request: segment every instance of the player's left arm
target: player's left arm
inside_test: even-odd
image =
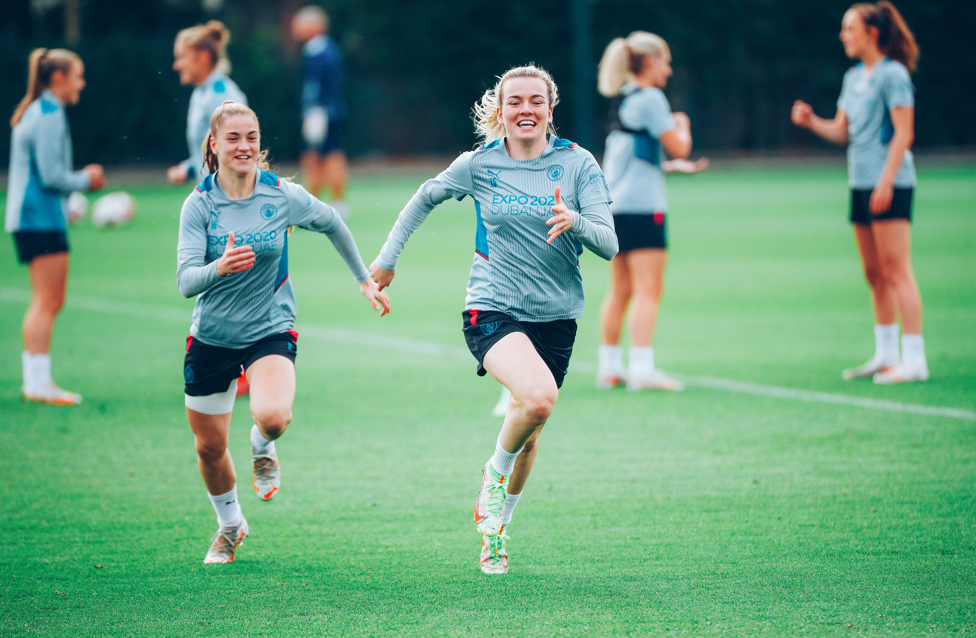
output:
[[[914,140],[914,106],[903,105],[892,108],[889,111],[894,130],[894,134],[889,144],[887,157],[882,174],[870,197],[869,208],[872,214],[881,214],[889,210],[892,202],[894,191],[894,182],[900,167],[904,160],[905,154],[911,147]]]

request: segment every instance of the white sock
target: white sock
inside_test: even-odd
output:
[[[521,451],[521,449],[513,453],[507,452],[502,446],[500,442],[497,442],[495,452],[491,460],[491,464],[495,471],[504,476],[508,476],[513,472],[515,461]]]
[[[874,329],[876,340],[876,351],[875,358],[882,362],[892,364],[898,361],[900,357],[898,348],[899,328],[897,323],[890,324],[875,324]]]
[[[654,347],[631,347],[629,351],[629,373],[631,377],[637,378],[649,375],[655,371],[654,352]]]
[[[507,494],[503,510],[503,517],[502,521],[503,525],[508,525],[511,521],[514,510],[521,496],[521,493],[517,494]]]
[[[48,387],[53,384],[51,373],[51,358],[49,353],[42,353],[34,354],[27,351],[22,351],[23,380],[23,385],[26,390],[37,391]]]
[[[622,348],[618,345],[600,345],[598,349],[598,369],[601,376],[621,376],[625,370],[622,355]]]
[[[260,453],[266,452],[273,448],[274,442],[264,438],[256,424],[253,424],[250,434],[251,445],[254,450]]]
[[[903,361],[911,365],[927,366],[926,356],[924,350],[924,343],[922,335],[918,334],[904,334],[901,338]]]
[[[210,499],[217,516],[220,529],[231,529],[240,525],[243,519],[242,512],[237,496],[236,485],[233,489],[225,494],[215,496],[208,493]]]

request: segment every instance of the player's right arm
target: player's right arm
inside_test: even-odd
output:
[[[833,119],[827,119],[817,116],[809,104],[798,99],[794,104],[791,111],[791,120],[797,126],[808,129],[820,137],[835,144],[843,146],[849,142],[847,114],[843,110],[838,109]]]
[[[185,201],[180,218],[179,238],[177,251],[178,265],[176,277],[179,290],[187,298],[201,294],[219,282],[223,277],[245,271],[252,267],[255,261],[255,254],[249,245],[235,246],[233,233],[229,234],[223,254],[217,259],[207,262],[209,211],[195,192]]]
[[[391,231],[378,256],[371,265],[369,269],[370,274],[381,290],[391,284],[400,254],[409,238],[425,220],[429,214],[436,206],[452,197],[460,200],[474,189],[469,166],[472,153],[464,153],[437,177],[427,181],[422,185],[400,213]]]

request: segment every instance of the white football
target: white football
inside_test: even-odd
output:
[[[101,228],[112,226],[124,226],[134,217],[136,207],[134,199],[126,192],[119,191],[102,196],[93,204],[92,219],[95,226]]]
[[[84,194],[78,191],[73,191],[68,198],[68,219],[69,223],[74,223],[83,219],[87,213],[89,204],[87,199]]]

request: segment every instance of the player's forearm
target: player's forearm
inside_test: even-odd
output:
[[[192,266],[185,263],[181,263],[177,272],[177,283],[179,291],[187,298],[191,298],[204,292],[221,280],[220,276],[217,272],[216,261],[202,266]]]
[[[400,213],[395,224],[382,248],[376,264],[384,270],[395,270],[398,260],[407,240],[419,227],[434,208],[449,197],[445,189],[435,180],[428,180],[416,193]]]
[[[896,129],[894,134],[889,144],[886,162],[879,182],[893,183],[904,160],[905,154],[910,148],[913,142],[914,136],[913,131],[902,129],[903,130]]]
[[[808,128],[815,134],[829,142],[842,146],[848,144],[848,131],[846,125],[837,118],[828,120],[812,114]]]
[[[357,282],[361,283],[369,279],[369,274],[364,264],[361,256],[352,234],[346,225],[340,221],[337,227],[326,233],[335,248],[340,255],[355,278]]]
[[[584,207],[582,211],[574,215],[574,223],[570,231],[580,242],[585,247],[605,260],[610,260],[616,255],[619,249],[618,242],[612,223],[612,217],[608,204],[604,203],[597,205]]]

